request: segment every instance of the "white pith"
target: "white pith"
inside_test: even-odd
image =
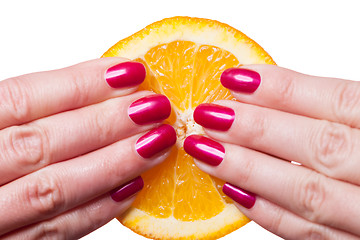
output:
[[[158,218],[151,216],[140,210],[133,207],[121,220],[126,226],[136,226],[135,231],[147,234],[149,237],[153,235],[160,239],[166,239],[170,237],[177,238],[184,238],[194,236],[198,239],[204,236],[208,236],[216,233],[225,227],[240,221],[247,222],[247,218],[232,204],[226,204],[226,205],[223,211],[214,217],[205,220],[187,221],[183,221],[176,219],[172,216],[168,218]]]
[[[205,133],[203,129],[203,127],[196,123],[193,117],[193,109],[188,109],[182,112],[178,111],[175,112],[178,112],[176,121],[173,126],[176,129],[178,138],[176,144],[178,148],[182,147],[185,139],[187,137],[194,134],[200,135],[204,135]]]

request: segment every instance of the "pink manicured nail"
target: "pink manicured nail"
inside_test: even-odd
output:
[[[157,122],[164,120],[170,116],[171,111],[171,107],[170,102],[166,96],[158,94],[154,95],[148,96],[137,100],[131,104],[128,110],[129,117],[137,124],[141,125],[146,124]]]
[[[190,135],[185,139],[184,144],[184,150],[190,155],[197,159],[210,165],[215,166],[219,165],[223,160],[225,155],[225,149],[221,144],[210,139],[202,136],[196,135]]]
[[[218,105],[205,103],[198,106],[197,106],[194,112],[194,118],[195,122],[206,128],[217,130],[224,131],[228,130],[231,126],[235,118],[235,113],[233,109]]]
[[[157,128],[152,130],[141,137],[138,140],[135,147],[140,156],[144,158],[150,158],[156,154],[170,147],[176,143],[176,139],[177,139],[175,130],[172,126],[165,124]]]
[[[238,203],[246,208],[250,209],[251,208],[254,206],[256,200],[256,196],[252,193],[245,190],[239,188],[229,183],[225,183],[222,189],[225,194],[232,199]]]
[[[231,90],[246,93],[253,93],[257,89],[260,84],[261,80],[260,74],[254,71],[246,69],[240,68],[229,68],[223,72],[220,79],[223,86]]]
[[[114,201],[119,202],[133,195],[142,189],[144,185],[143,179],[139,176],[134,179],[126,183],[112,191],[111,192],[111,197]]]
[[[124,62],[111,67],[106,71],[105,78],[108,84],[113,88],[119,88],[135,86],[141,84],[144,80],[146,75],[146,71],[144,65],[138,62]]]

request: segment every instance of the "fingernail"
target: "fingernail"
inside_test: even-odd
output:
[[[131,104],[128,110],[129,117],[137,124],[141,125],[146,124],[157,122],[164,120],[170,116],[171,111],[171,107],[170,102],[166,96],[158,94],[154,95],[148,96],[137,100]]]
[[[156,154],[170,147],[176,143],[176,133],[173,127],[169,125],[165,124],[157,128],[152,130],[141,137],[140,137],[136,143],[135,147],[140,156],[144,158],[150,158]]]
[[[260,74],[254,71],[246,69],[240,68],[229,68],[223,72],[220,79],[223,86],[231,90],[246,93],[254,93],[260,84],[261,80]]]
[[[123,62],[121,63],[116,65],[109,68],[105,74],[105,78],[108,84],[113,88],[119,88],[135,86],[141,84],[144,80],[146,75],[146,71],[144,65],[138,62]]]
[[[134,179],[130,181],[111,191],[111,197],[114,201],[119,202],[133,195],[142,189],[144,185],[143,178],[142,180],[141,176],[139,176]]]
[[[184,150],[190,155],[199,160],[212,166],[216,166],[220,164],[223,160],[225,155],[225,149],[221,144],[210,139],[202,136],[196,135],[190,135],[185,139],[184,144]]]
[[[235,113],[233,109],[226,107],[214,104],[211,104],[205,103],[198,106],[197,106],[194,112],[194,118],[195,122],[206,128],[217,130],[224,131],[228,130],[231,126],[235,118]]]
[[[238,203],[246,208],[250,209],[251,208],[254,206],[256,200],[256,196],[252,193],[237,187],[229,183],[225,183],[222,189],[224,193],[225,194],[232,199]]]

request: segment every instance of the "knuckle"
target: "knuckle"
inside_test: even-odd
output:
[[[261,114],[259,113],[255,115],[254,121],[253,125],[254,124],[253,134],[254,139],[262,139],[265,134],[267,127],[267,119],[264,114]]]
[[[72,94],[72,102],[73,102],[75,106],[79,106],[87,102],[87,94],[84,94],[85,89],[82,85],[81,87],[80,81],[79,83],[81,77],[74,74],[73,73],[72,81],[70,81],[69,88],[70,86],[70,91]]]
[[[244,142],[248,145],[256,145],[261,144],[262,140],[264,137],[266,133],[266,129],[268,129],[268,120],[265,113],[264,113],[260,111],[257,110],[253,111],[247,111],[247,114],[241,118],[237,124],[241,126],[238,128],[244,130],[236,134],[240,134],[239,137],[243,138]]]
[[[69,86],[69,92],[71,92],[71,101],[74,105],[75,106],[80,106],[85,104],[89,102],[90,92],[89,94],[90,89],[94,87],[90,85],[93,83],[90,78],[88,71],[85,71],[78,67],[74,66],[67,69],[68,82]]]
[[[242,184],[243,185],[247,185],[248,182],[251,177],[252,176],[253,176],[255,165],[254,161],[248,160],[252,158],[250,158],[243,155],[245,154],[242,154],[243,158],[242,156],[243,161],[238,161],[242,163],[240,164],[238,164],[239,170],[237,171],[236,182],[238,182]]]
[[[282,232],[281,231],[281,230],[283,223],[284,219],[284,215],[285,213],[283,209],[279,207],[275,207],[277,208],[272,209],[272,220],[266,228],[270,231],[276,233]]]
[[[276,85],[276,90],[274,95],[274,99],[275,103],[276,104],[280,106],[287,106],[292,104],[294,96],[294,92],[295,86],[294,76],[290,74],[285,74],[277,81],[281,81]]]
[[[334,232],[329,230],[331,229],[322,225],[310,223],[304,228],[304,233],[301,239],[321,240],[324,239],[337,239],[340,237],[338,236],[334,236]]]
[[[352,151],[351,134],[351,129],[345,126],[344,126],[326,121],[323,121],[321,127],[317,128],[313,141],[309,141],[313,149],[313,158],[319,169],[327,175],[335,178],[339,169],[343,163],[343,160],[350,156]]]
[[[314,172],[311,172],[303,177],[303,178],[299,180],[298,186],[294,188],[295,190],[295,194],[294,198],[299,202],[299,212],[302,212],[304,215],[304,217],[313,222],[319,222],[321,215],[320,213],[323,205],[326,198],[326,190],[324,182],[325,177],[321,175]]]
[[[27,125],[22,126],[17,126],[9,128],[9,132],[7,144],[5,148],[6,154],[8,158],[13,160],[19,167],[24,168],[28,168],[31,170],[37,169],[45,165],[47,157],[45,157],[45,152],[47,152],[48,145],[48,141],[45,132],[39,127]]]
[[[217,168],[213,175],[221,179],[232,179],[231,181],[239,184],[242,186],[246,186],[251,178],[254,174],[255,168],[256,166],[255,161],[251,161],[253,157],[248,154],[249,152],[245,150],[245,148],[240,147],[232,148],[230,145],[226,150],[226,154],[225,159]],[[237,159],[241,159],[241,161],[237,161]]]
[[[128,116],[126,107],[124,107],[124,101],[118,98],[116,98],[105,101],[97,106],[91,113],[90,117],[86,118],[86,123],[87,127],[97,133],[97,139],[102,143],[108,143],[111,139],[115,140],[119,140],[119,137],[124,138],[129,137],[133,131],[133,130],[127,123],[128,118],[124,118]],[[118,122],[123,123],[118,128],[114,128],[113,124]],[[122,131],[125,129],[127,131]]]
[[[360,105],[360,84],[356,82],[352,82],[350,83],[346,81],[342,81],[336,89],[335,87],[335,94],[334,92],[335,97],[333,98],[336,103],[332,104],[334,116],[336,117],[339,122],[347,124],[353,127],[360,121],[359,117],[357,117],[359,113],[358,109]]]
[[[303,239],[316,240],[320,240],[331,239],[324,234],[325,230],[326,229],[323,229],[317,225],[313,224],[311,224],[311,225],[305,232],[305,237]]]
[[[136,167],[140,168],[141,167],[137,161],[131,161],[134,160],[132,156],[129,155],[125,160],[125,158],[121,153],[115,152],[114,153],[111,157],[108,157],[101,162],[101,169],[103,169],[107,176],[109,181],[115,181],[119,179],[124,179],[124,177],[128,175],[128,173],[133,171],[137,168]],[[127,165],[125,166],[120,166],[118,159],[122,159],[124,163],[125,162],[129,161]]]
[[[39,228],[37,236],[36,235],[35,239],[48,240],[56,239],[63,240],[67,239],[66,236],[65,232],[61,231],[61,230],[58,224],[57,224],[53,221],[49,220],[51,221],[45,221],[39,225]]]
[[[92,230],[96,229],[105,224],[106,224],[107,220],[107,219],[104,215],[104,208],[102,204],[103,203],[96,203],[91,205],[91,208],[86,211],[82,212],[85,214],[81,217],[86,221],[85,223],[87,227],[87,232],[91,232]]]
[[[112,139],[112,135],[118,131],[114,130],[113,125],[109,123],[112,122],[117,122],[117,114],[114,114],[114,110],[109,108],[107,107],[109,106],[105,106],[102,112],[95,112],[94,116],[90,122],[90,125],[91,129],[95,129],[98,134],[98,138],[101,142],[105,142],[109,139]]]
[[[30,206],[34,211],[43,216],[51,216],[64,209],[65,199],[61,190],[61,186],[59,182],[54,175],[50,176],[42,175],[41,176],[37,176],[35,180],[29,182],[25,190],[25,196],[27,201],[29,202]]]
[[[23,80],[24,76],[22,78],[18,77],[11,79],[11,81],[6,81],[1,85],[0,90],[0,109],[3,109],[11,120],[13,122],[19,123],[20,122],[25,121],[30,118],[31,112],[31,106],[30,101],[29,90],[26,86],[25,81],[21,81]]]

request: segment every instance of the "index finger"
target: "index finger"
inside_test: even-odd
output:
[[[345,124],[352,127],[360,128],[360,85],[358,82],[333,78],[317,77],[303,74],[283,68],[271,65],[249,65],[238,68],[228,69],[222,74],[221,81],[223,85],[231,90],[233,94],[239,101],[305,116]]]
[[[135,62],[130,62],[122,58],[103,58],[89,61],[65,68],[57,70],[44,72],[34,73],[8,79],[0,82],[0,129],[5,128],[9,126],[22,124],[30,121],[61,112],[82,107],[103,101],[113,97],[122,96],[134,92],[136,88],[145,78],[146,72],[145,68],[141,63]]]

